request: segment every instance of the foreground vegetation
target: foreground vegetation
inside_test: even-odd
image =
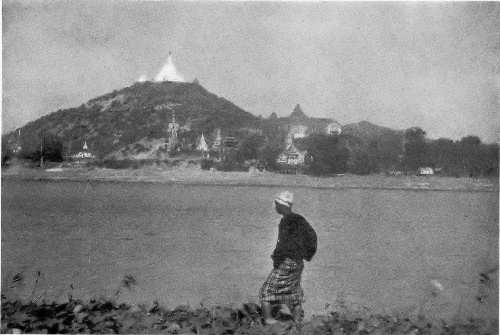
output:
[[[221,306],[209,308],[202,306],[195,308],[180,306],[172,310],[165,309],[156,303],[149,307],[143,305],[131,306],[123,303],[119,304],[110,299],[99,299],[86,302],[71,299],[64,303],[23,303],[19,301],[6,301],[2,296],[2,310],[1,333],[156,333],[179,334],[359,334],[468,334],[498,334],[497,321],[488,322],[484,320],[472,319],[463,322],[449,323],[442,321],[433,323],[423,317],[412,318],[383,315],[370,315],[342,310],[331,312],[326,315],[316,316],[300,324],[293,321],[285,309],[275,309],[275,315],[280,321],[273,325],[263,325],[261,317],[260,308],[254,303],[243,304],[239,309]]]

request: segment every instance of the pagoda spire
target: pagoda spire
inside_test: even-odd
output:
[[[202,133],[199,143],[197,147],[197,150],[204,152],[208,151],[208,146],[204,137],[204,134]]]
[[[174,152],[178,143],[178,138],[179,124],[176,122],[175,117],[175,111],[172,111],[172,120],[173,121],[168,124],[168,138],[167,149],[170,153]]]

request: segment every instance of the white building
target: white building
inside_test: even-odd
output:
[[[337,122],[331,122],[333,123],[329,123],[326,128],[326,133],[329,135],[340,135],[342,130],[342,126]]]
[[[292,166],[297,166],[305,164],[305,159],[308,151],[302,150],[298,150],[293,143],[293,138],[291,134],[287,137],[287,145],[285,150],[278,156],[277,163],[280,164],[284,164]]]
[[[430,167],[420,167],[418,170],[417,174],[420,176],[425,176],[434,175],[434,170]]]
[[[71,156],[74,159],[94,159],[95,157],[95,155],[91,152],[88,150],[88,146],[86,142],[85,140],[81,151]]]
[[[304,125],[294,125],[290,127],[289,135],[294,139],[300,138],[304,138],[308,135],[307,134],[308,127]]]

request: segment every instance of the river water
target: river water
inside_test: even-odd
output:
[[[65,300],[69,295],[85,299],[102,295],[133,303],[158,301],[169,307],[185,304],[233,304],[256,299],[259,288],[272,267],[270,256],[276,241],[279,218],[273,209],[272,198],[282,189],[274,187],[241,187],[177,185],[141,183],[14,181],[5,179],[2,183],[2,293],[9,297],[54,300]],[[306,314],[310,315],[345,306],[356,309],[367,308],[373,312],[424,314],[445,319],[475,316],[498,318],[498,243],[498,194],[494,192],[469,192],[355,189],[350,190],[291,188],[295,195],[295,211],[305,216],[319,234],[319,249],[314,259],[305,265],[303,280]],[[119,286],[124,275],[132,275],[138,283],[130,290]],[[492,269],[490,282],[480,282],[480,273]],[[11,282],[16,273],[22,273],[23,281]],[[442,290],[436,289],[436,281],[442,285]],[[40,275],[35,285],[38,270]]]

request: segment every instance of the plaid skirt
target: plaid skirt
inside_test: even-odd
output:
[[[292,309],[295,306],[300,305],[303,301],[303,291],[301,287],[301,276],[304,266],[303,261],[295,261],[287,257],[276,269],[273,269],[262,286],[259,293],[259,298],[261,302],[266,302],[274,304],[285,304]]]

